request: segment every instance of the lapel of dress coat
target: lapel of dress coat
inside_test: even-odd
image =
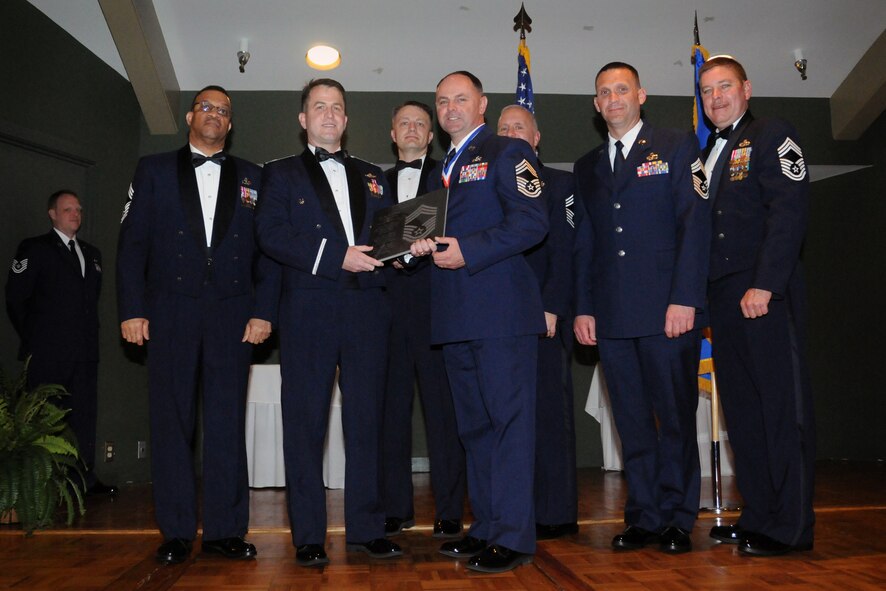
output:
[[[321,208],[342,237],[346,236],[343,224],[331,188],[323,170],[313,153],[307,147],[300,156],[304,167],[308,174]]]
[[[398,182],[398,172],[395,166],[384,172],[389,186],[393,192],[394,202],[398,203],[400,202]]]
[[[226,233],[231,223],[239,198],[238,191],[239,187],[236,163],[229,154],[222,163],[219,184],[212,234],[211,245],[213,249],[217,247]]]
[[[437,161],[426,155],[420,174],[418,186],[417,195],[421,195],[429,192],[428,183],[429,176],[432,170],[436,167]]]
[[[607,193],[611,195],[614,185],[614,178],[611,164],[609,158],[609,145],[608,140],[597,149],[597,153],[595,159],[595,164],[590,172],[593,175],[589,187],[596,187],[598,182]],[[593,195],[588,195],[589,200]]]
[[[348,157],[345,161],[345,167],[347,179],[351,214],[355,243],[360,244],[359,240],[362,230],[366,215],[366,195],[364,179],[357,167],[352,158]]]
[[[730,159],[732,151],[739,141],[744,131],[753,119],[753,117],[750,111],[746,111],[739,124],[730,134],[713,167],[713,170],[709,172],[709,197],[712,203],[714,203],[720,184],[723,171]]]
[[[191,153],[189,145],[185,145],[179,152],[178,167],[179,195],[186,220],[193,236],[202,250],[206,249],[207,238],[205,234],[205,229],[201,204],[194,168],[191,162]]]

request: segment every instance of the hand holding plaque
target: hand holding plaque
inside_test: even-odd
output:
[[[374,216],[370,232],[369,244],[373,246],[373,250],[368,254],[381,262],[410,253],[410,244],[419,239],[445,235],[446,214],[448,190],[444,188],[423,195],[388,208],[377,211]]]

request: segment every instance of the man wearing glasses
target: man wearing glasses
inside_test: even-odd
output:
[[[178,563],[188,558],[197,529],[197,505],[192,446],[195,434],[198,387],[203,391],[202,509],[202,551],[236,559],[254,558],[256,547],[242,539],[248,528],[249,502],[244,431],[246,389],[252,346],[267,339],[275,321],[280,282],[279,268],[258,252],[253,233],[253,213],[258,198],[261,172],[256,165],[223,152],[232,124],[231,100],[223,88],[211,85],[198,92],[187,115],[188,145],[177,151],[148,156],[139,161],[123,212],[117,258],[118,311],[124,340],[140,346],[147,342],[151,425],[152,480],[156,519],[164,539],[155,556],[160,563]]]

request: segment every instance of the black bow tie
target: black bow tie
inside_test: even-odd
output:
[[[716,132],[711,132],[708,138],[707,143],[703,151],[703,155],[705,159],[710,155],[718,139],[728,140],[729,137],[733,130],[733,126],[730,125]]]
[[[221,165],[224,160],[225,160],[226,156],[223,152],[218,152],[211,156],[206,156],[196,153],[192,153],[191,162],[194,168],[198,168],[208,161],[214,162],[216,164]]]
[[[331,153],[325,149],[318,146],[315,150],[315,155],[319,163],[321,163],[331,158],[344,166],[345,160],[348,156],[347,152],[343,150],[339,150],[333,153]]]
[[[402,160],[398,160],[395,167],[397,171],[407,168],[413,168],[421,170],[422,165],[422,159],[418,159],[408,162]]]

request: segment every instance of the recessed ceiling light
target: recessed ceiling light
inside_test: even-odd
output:
[[[306,55],[306,62],[312,68],[319,70],[328,70],[333,69],[339,66],[341,62],[341,56],[338,50],[332,47],[324,45],[317,45],[310,48]]]

